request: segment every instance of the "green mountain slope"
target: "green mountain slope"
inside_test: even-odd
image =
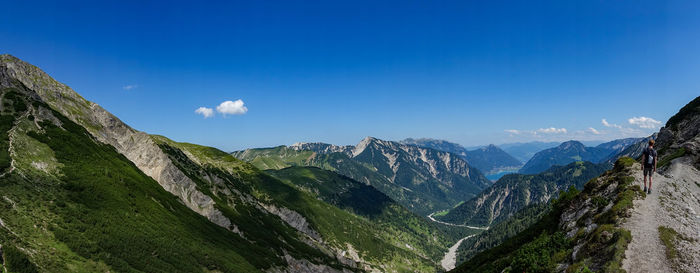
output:
[[[435,272],[440,253],[450,241],[429,226],[416,224],[417,229],[381,230],[382,225],[369,218],[333,206],[217,149],[174,141],[136,131],[97,105],[85,100],[68,87],[57,82],[37,68],[8,55],[0,55],[0,133],[0,214],[0,247],[4,250],[0,263],[11,272],[210,272],[339,272],[356,271]],[[419,232],[435,235],[412,246],[401,240],[416,241]]]
[[[631,207],[633,198],[645,197],[638,185],[633,185],[634,178],[630,176],[633,169],[640,166],[629,158],[623,158],[618,161],[613,169],[587,183],[583,191],[579,192],[573,188],[553,202],[552,210],[531,226],[499,245],[476,255],[466,262],[458,266],[453,272],[551,272],[562,270],[569,272],[584,272],[588,269],[598,272],[619,272],[626,247],[631,239],[630,232],[620,227],[620,219],[624,218]]]
[[[659,176],[655,176],[655,186],[657,191],[648,196],[641,189],[641,165],[630,157],[623,157],[617,160],[612,169],[586,183],[582,192],[577,192],[572,188],[553,203],[550,210],[535,223],[497,246],[477,254],[465,249],[463,255],[472,257],[453,271],[456,272],[627,272],[622,268],[647,271],[660,265],[661,269],[669,265],[658,258],[651,259],[653,264],[640,265],[633,262],[649,259],[649,247],[665,248],[669,264],[676,270],[691,272],[697,262],[697,257],[688,254],[681,260],[668,253],[693,253],[697,251],[696,236],[697,226],[691,219],[695,217],[690,208],[693,204],[685,205],[697,191],[698,171],[700,156],[698,136],[700,132],[700,98],[696,98],[683,108],[655,136],[659,156]],[[638,150],[646,146],[646,139],[624,149],[619,154],[639,154]],[[524,210],[514,217],[494,227],[509,232],[505,224],[519,219]],[[488,241],[499,241],[499,234],[484,235]],[[643,223],[638,220],[655,217],[654,223]],[[665,246],[655,240],[656,229],[661,240],[665,240]],[[667,228],[675,225],[681,232]],[[634,208],[634,204],[642,204],[641,208]],[[652,229],[655,232],[641,232]]]
[[[285,179],[283,182],[258,170],[251,165],[235,158],[231,155],[216,149],[192,144],[175,142],[161,136],[154,136],[154,139],[184,173],[198,183],[204,192],[211,192],[217,204],[234,223],[250,222],[254,212],[240,211],[245,202],[278,216],[290,225],[307,236],[307,240],[320,250],[338,258],[347,265],[368,270],[373,268],[383,271],[415,272],[430,272],[435,270],[435,265],[450,242],[441,231],[397,205],[390,199],[370,187],[319,169],[316,178],[326,181],[338,181],[344,179],[344,183],[352,183],[363,186],[360,190],[365,194],[369,193],[380,199],[371,204],[366,203],[362,209],[345,210],[330,204],[339,204],[339,200],[318,198],[320,193],[330,193],[335,187],[315,187],[303,171],[291,176],[292,169],[285,169],[278,174]],[[251,230],[239,226],[238,230],[245,234],[258,232],[265,233],[268,229]],[[367,196],[354,196],[354,198],[367,198]],[[401,213],[399,217],[390,213]],[[378,213],[376,217],[369,212]]]
[[[3,125],[5,138],[3,144],[10,147],[10,166],[0,179],[0,223],[0,245],[19,249],[38,270],[44,272],[83,272],[106,271],[133,272],[195,272],[211,270],[252,272],[284,263],[267,244],[254,244],[227,230],[212,223],[180,203],[176,197],[162,189],[156,181],[145,175],[128,160],[110,146],[95,141],[86,130],[31,96],[31,92],[20,83],[11,81],[14,86],[2,88],[3,106]],[[37,149],[16,149],[23,146],[31,146]],[[306,253],[306,249],[294,252]]]
[[[401,243],[407,244],[419,252],[433,258],[442,258],[444,249],[448,246],[444,237],[451,237],[451,243],[459,239],[453,234],[444,235],[440,230],[441,225],[431,222],[409,211],[373,187],[356,181],[348,177],[315,167],[291,167],[279,170],[269,170],[268,173],[292,185],[314,197],[342,209],[364,217],[377,224],[376,230],[381,230],[386,237]],[[438,244],[430,241],[441,240]]]
[[[329,171],[315,167],[289,167],[278,170],[268,170],[266,172],[279,179],[295,186],[299,189],[317,198],[342,209],[370,218],[376,218],[381,216],[385,213],[385,209],[393,210],[397,209],[407,216],[411,216],[406,211],[402,211],[403,207],[401,207],[387,196],[370,186],[356,181],[348,177]]]
[[[491,184],[480,172],[458,156],[450,153],[368,137],[355,146],[338,146],[320,143],[300,143],[287,147],[283,146],[273,148],[251,149],[232,153],[235,157],[250,162],[260,168],[277,169],[292,166],[314,166],[336,172],[372,186],[410,210],[421,215],[427,215],[435,211],[452,207],[460,201],[470,198]]]
[[[460,264],[468,260],[475,255],[481,252],[499,245],[508,239],[516,235],[526,229],[539,220],[550,211],[551,207],[550,202],[543,202],[529,205],[514,214],[503,221],[492,225],[489,229],[473,237],[471,237],[463,241],[458,248],[456,264]]]
[[[495,184],[475,197],[450,210],[448,213],[435,216],[438,220],[456,224],[465,224],[481,226],[487,226],[506,219],[518,211],[533,203],[547,202],[551,199],[556,197],[559,192],[573,186],[579,189],[590,179],[599,175],[606,169],[602,166],[588,162],[578,161],[565,166],[556,166],[544,172],[534,175],[513,174],[507,175],[498,180]]]

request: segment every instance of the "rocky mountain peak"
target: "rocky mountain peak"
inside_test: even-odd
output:
[[[309,150],[317,153],[326,154],[338,152],[344,153],[348,153],[352,150],[353,146],[341,146],[324,143],[318,142],[309,143],[303,142],[298,142],[288,146],[292,149],[298,151]]]
[[[352,155],[353,157],[358,155],[362,153],[368,146],[374,142],[378,141],[379,140],[375,138],[370,136],[367,136],[355,146],[352,152]]]

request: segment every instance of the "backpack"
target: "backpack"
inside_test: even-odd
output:
[[[654,161],[654,154],[655,154],[653,149],[651,148],[647,148],[647,151],[646,149],[645,153],[647,156],[646,166],[647,165],[653,165]]]

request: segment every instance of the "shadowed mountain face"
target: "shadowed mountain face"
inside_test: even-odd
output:
[[[388,208],[394,206],[398,208],[403,208],[388,197],[371,186],[356,181],[346,176],[342,175],[315,167],[290,167],[278,170],[268,170],[267,173],[284,181],[293,184],[298,188],[328,203],[362,216],[373,218],[380,216]],[[407,212],[403,214],[411,214]]]
[[[313,166],[334,171],[359,181],[373,186],[394,200],[418,214],[427,215],[435,211],[451,207],[461,201],[472,197],[491,184],[479,171],[457,155],[432,149],[409,145],[367,137],[356,146],[338,146],[320,143],[298,143],[288,147],[283,146],[274,148],[250,149],[232,153],[236,157],[249,162],[263,169],[278,169],[290,166]]]
[[[466,158],[468,163],[485,172],[490,174],[509,170],[513,171],[518,169],[522,164],[522,163],[495,145],[488,145],[488,146],[467,152]]]
[[[522,164],[521,162],[498,147],[494,145],[490,145],[472,150],[468,150],[461,145],[442,140],[428,139],[414,139],[411,138],[401,141],[401,143],[430,148],[455,154],[460,156],[468,162],[472,166],[478,169],[485,174],[492,174],[505,171],[516,171]]]
[[[214,148],[175,142],[162,136],[153,136],[133,129],[99,106],[84,99],[68,87],[56,81],[37,68],[9,55],[0,55],[0,234],[3,266],[11,272],[340,272],[364,270],[396,270],[407,267],[423,272],[433,272],[449,242],[441,232],[419,217],[399,219],[383,214],[388,208],[407,214],[405,209],[390,205],[394,202],[366,186],[349,195],[340,194],[339,204],[357,204],[353,210],[340,208],[296,187],[295,183],[281,181],[230,155]],[[416,225],[395,226],[404,219],[412,219]],[[370,195],[374,203],[363,202]],[[373,215],[382,215],[383,222]]]
[[[559,192],[570,187],[582,188],[584,183],[602,173],[605,169],[604,167],[593,163],[579,161],[563,166],[555,166],[544,172],[534,175],[510,174],[501,178],[492,186],[486,189],[476,197],[466,201],[443,215],[435,216],[438,220],[456,224],[464,224],[480,226],[487,226],[505,220],[518,211],[532,204],[546,202],[558,196]]]

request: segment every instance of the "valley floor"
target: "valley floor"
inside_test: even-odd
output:
[[[459,247],[463,241],[479,234],[473,234],[463,238],[458,241],[451,247],[450,247],[441,261],[441,265],[444,269],[448,271],[453,269],[456,267],[457,251]],[[452,226],[461,227],[478,230],[488,230],[489,227],[478,227],[465,225],[461,225],[444,222],[434,219],[433,216],[436,213],[432,213],[427,217],[432,221],[441,224]]]
[[[477,235],[479,234],[474,234],[468,236],[461,239],[457,242],[451,247],[449,249],[442,260],[441,261],[441,265],[444,269],[448,271],[454,269],[456,266],[457,255],[457,251],[464,240],[468,239]]]
[[[632,233],[632,240],[627,249],[622,267],[630,273],[661,272],[700,272],[700,207],[700,172],[694,168],[681,162],[675,162],[664,174],[658,173],[654,174],[652,193],[644,199],[635,200],[631,216],[623,226]],[[642,171],[638,169],[634,171],[635,182],[643,188],[643,180]],[[665,242],[660,236],[667,236]]]

